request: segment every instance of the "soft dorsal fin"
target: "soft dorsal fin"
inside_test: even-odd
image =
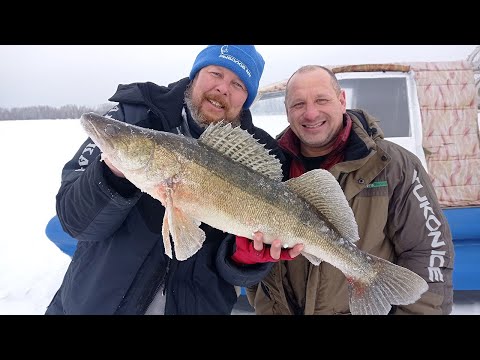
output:
[[[353,212],[340,186],[334,176],[329,172],[323,169],[316,169],[307,172],[299,177],[291,179],[285,182],[288,187],[311,204],[337,229],[341,236],[353,243],[359,239],[358,228]]]
[[[216,150],[234,160],[274,180],[281,181],[283,177],[281,164],[279,160],[273,155],[249,133],[239,127],[234,127],[229,123],[221,122],[209,125],[197,141]]]

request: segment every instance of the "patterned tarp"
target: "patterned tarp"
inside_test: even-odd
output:
[[[440,62],[410,63],[416,83],[422,121],[423,145],[429,173],[441,204],[446,207],[459,206],[480,205],[480,140],[478,124],[478,107],[473,69],[470,63],[466,61],[456,61],[452,62]]]

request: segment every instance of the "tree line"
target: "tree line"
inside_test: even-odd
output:
[[[106,103],[95,106],[90,106],[66,105],[59,107],[46,106],[44,105],[24,107],[4,108],[0,108],[0,120],[25,120],[48,119],[79,119],[83,113],[94,112],[103,115],[117,103]]]

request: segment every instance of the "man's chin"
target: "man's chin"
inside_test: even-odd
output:
[[[216,123],[224,119],[225,118],[225,114],[218,114],[218,113],[214,115],[212,114],[203,112],[199,118],[199,122],[204,125],[207,126],[211,124]]]

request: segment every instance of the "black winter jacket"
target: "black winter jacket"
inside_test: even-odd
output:
[[[233,253],[235,237],[212,228],[205,224],[200,225],[207,235],[202,248],[192,257],[184,261],[169,258],[165,253],[162,237],[162,223],[165,209],[160,202],[143,193],[127,180],[116,177],[100,159],[100,151],[88,138],[76,154],[63,168],[61,186],[56,198],[56,211],[64,230],[78,241],[78,245],[59,289],[48,307],[46,314],[144,314],[158,289],[165,285],[166,304],[164,314],[230,314],[237,298],[234,285],[246,287],[257,283],[270,271],[272,264],[238,266],[229,258]],[[116,93],[109,100],[119,103],[106,114],[119,120],[145,127],[168,132],[182,132],[182,110],[184,106],[184,94],[190,79],[185,78],[166,87],[147,82],[119,86]],[[250,110],[243,110],[241,127],[249,132],[283,161],[283,156],[272,137],[252,124]]]

